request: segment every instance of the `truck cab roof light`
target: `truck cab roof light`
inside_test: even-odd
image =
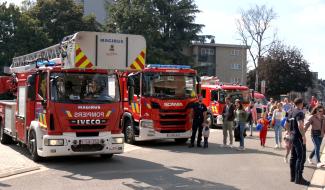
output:
[[[187,65],[171,65],[155,64],[150,64],[146,67],[149,68],[159,68],[174,69],[190,69],[191,67]]]

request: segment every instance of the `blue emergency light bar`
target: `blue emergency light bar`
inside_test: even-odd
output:
[[[151,64],[147,65],[147,68],[159,68],[174,69],[190,69],[191,67],[187,65],[171,65],[155,64]]]
[[[56,63],[52,61],[44,60],[38,60],[37,62],[36,60],[36,65],[37,67],[48,66],[54,66]]]

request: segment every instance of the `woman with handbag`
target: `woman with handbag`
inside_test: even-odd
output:
[[[314,149],[309,156],[308,161],[311,165],[312,163],[312,159],[316,154],[317,164],[316,163],[317,168],[323,167],[324,163],[321,163],[320,158],[320,148],[325,131],[325,122],[324,111],[324,107],[320,105],[318,105],[312,110],[311,115],[312,115],[309,119],[307,123],[305,125],[305,129],[303,130],[307,131],[310,126],[312,126],[311,133],[312,140],[314,145]]]

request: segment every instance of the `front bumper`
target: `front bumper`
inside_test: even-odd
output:
[[[120,138],[124,138],[123,134],[112,134],[109,132],[100,132],[99,136],[93,137],[77,137],[75,133],[63,133],[63,135],[44,135],[42,139],[38,139],[42,142],[42,146],[37,150],[39,156],[44,157],[60,156],[79,155],[107,154],[118,154],[123,153],[124,149],[124,144],[123,140],[117,144],[116,139],[120,140]],[[45,142],[49,140],[59,140],[63,139],[64,143],[63,146],[47,146]]]
[[[140,127],[139,136],[134,138],[137,141],[145,141],[150,140],[167,139],[174,139],[187,138],[191,137],[192,132],[193,131],[189,130],[185,132],[167,133],[161,133],[157,131],[154,130],[154,128],[144,128]]]

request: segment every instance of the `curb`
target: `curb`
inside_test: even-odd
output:
[[[311,182],[311,186],[308,187],[307,190],[325,190],[325,171],[323,166],[322,168],[316,169],[314,173],[310,182]],[[321,155],[321,159],[324,163],[325,161],[325,146],[324,144],[323,149]]]
[[[32,171],[39,170],[40,168],[40,166],[35,166],[31,167],[28,167],[16,169],[9,170],[9,171],[3,172],[1,173],[0,171],[0,178],[3,178],[15,175],[24,173]]]

